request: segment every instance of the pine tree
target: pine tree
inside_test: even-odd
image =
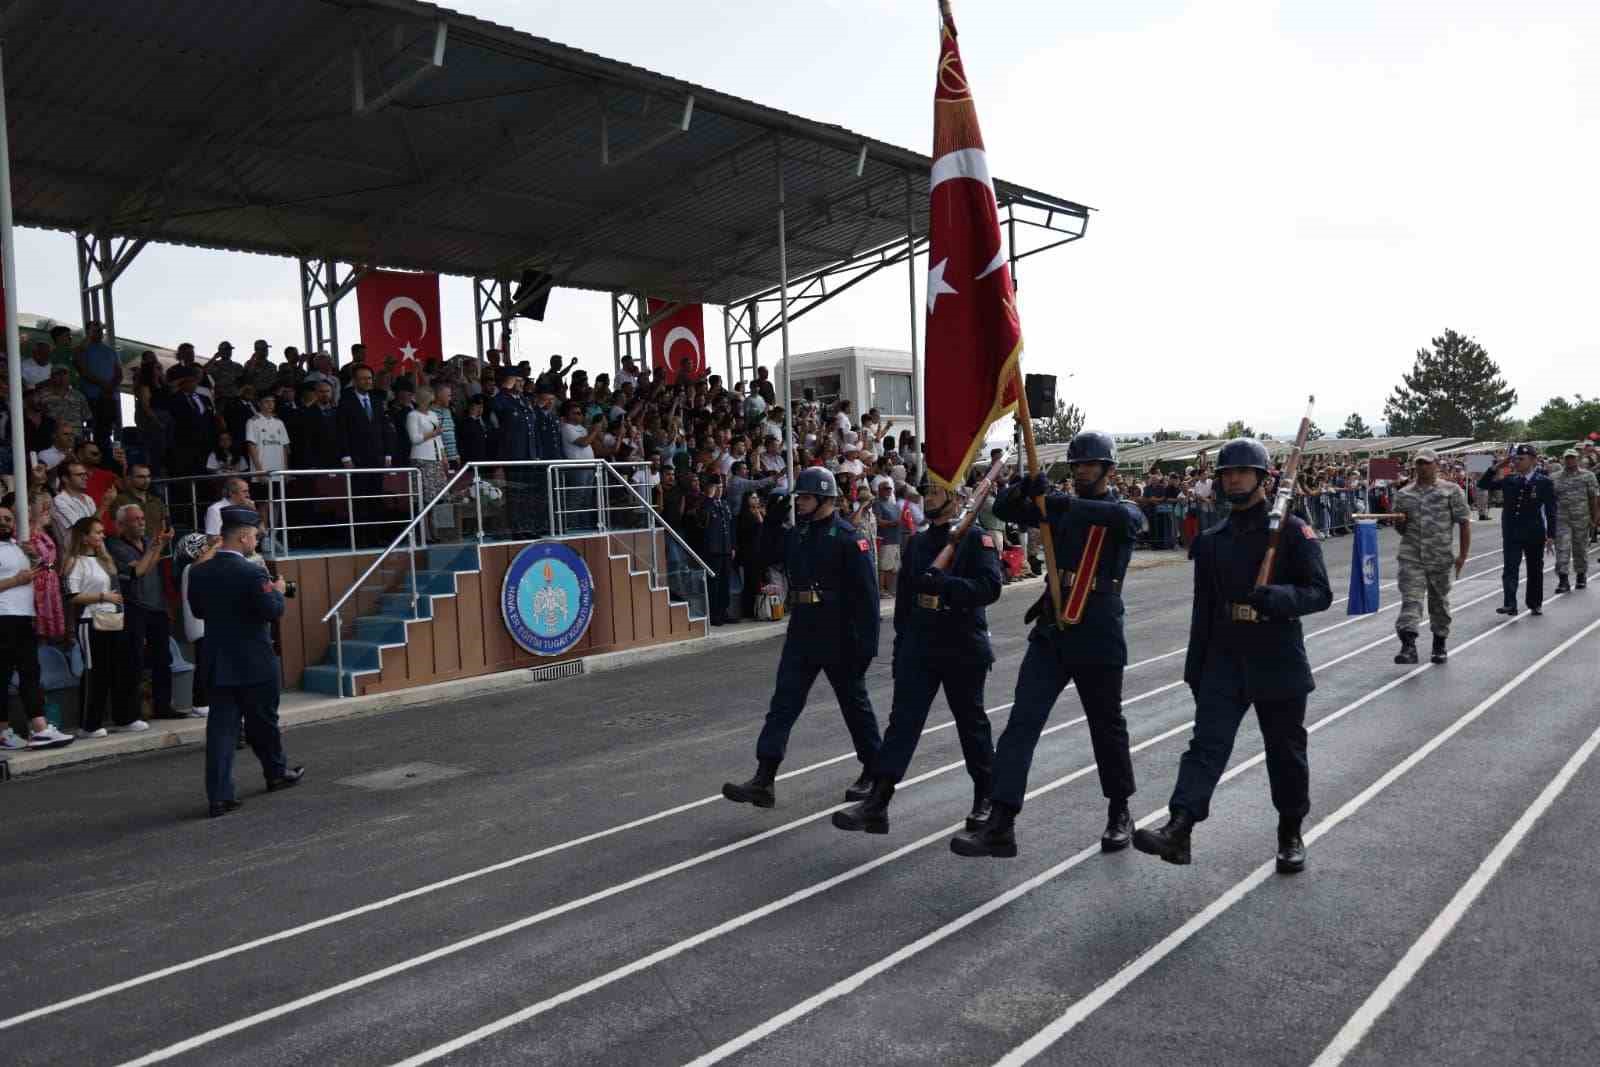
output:
[[[1316,440],[1324,436],[1324,432],[1313,419],[1308,428],[1307,440],[1312,441]]]
[[[1223,438],[1230,440],[1241,437],[1252,438],[1256,437],[1255,431],[1242,420],[1235,419],[1229,422],[1223,432]]]
[[[1447,329],[1443,336],[1431,339],[1432,349],[1418,349],[1412,371],[1404,375],[1385,404],[1384,414],[1391,435],[1434,434],[1453,436],[1478,436],[1494,426],[1516,402],[1516,391],[1507,386],[1497,365],[1476,341]]]
[[[1352,413],[1346,420],[1339,433],[1339,437],[1343,439],[1369,439],[1374,437],[1374,432],[1364,421],[1359,413]]]
[[[1036,444],[1059,443],[1069,442],[1083,427],[1086,415],[1074,404],[1069,404],[1058,398],[1054,415],[1047,417],[1037,417],[1033,419]]]

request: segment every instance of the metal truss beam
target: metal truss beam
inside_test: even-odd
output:
[[[788,318],[792,322],[882,271],[905,262],[926,248],[926,238],[919,238],[910,244],[902,237],[870,254],[814,272],[791,282],[787,296]],[[749,304],[783,304],[783,295],[777,287],[746,299]],[[781,322],[775,319],[759,329],[758,337],[764,338],[781,327]]]
[[[106,343],[114,347],[117,338],[113,293],[115,283],[147,243],[144,239],[125,237],[114,239],[110,234],[78,232],[75,236],[82,321],[85,330],[90,322],[100,322],[104,327]]]
[[[757,364],[757,351],[762,334],[759,325],[760,308],[756,302],[751,301],[723,306],[724,335],[729,378],[727,384],[730,389],[736,382],[753,380]]]
[[[512,315],[510,279],[473,277],[476,343],[477,357],[481,369],[487,358],[487,352],[492,349],[499,351],[503,360],[509,360],[509,340]]]
[[[340,363],[337,314],[337,306],[370,271],[370,267],[350,264],[343,278],[339,278],[339,264],[332,256],[314,259],[299,258],[301,298],[305,351],[308,358],[319,353],[330,353],[336,366]]]
[[[611,296],[611,315],[613,346],[613,381],[620,372],[621,362],[624,357],[632,357],[637,367],[648,366],[648,330],[651,324],[646,314],[646,299],[642,294],[613,292]],[[657,314],[656,319],[672,312],[666,308]],[[676,304],[670,310],[676,310]]]

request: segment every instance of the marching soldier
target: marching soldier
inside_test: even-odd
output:
[[[1459,577],[1470,553],[1471,515],[1463,490],[1453,482],[1437,477],[1437,453],[1430,449],[1419,449],[1414,459],[1415,480],[1398,491],[1391,509],[1402,517],[1395,521],[1401,536],[1398,558],[1398,584],[1403,604],[1395,626],[1402,645],[1394,660],[1398,664],[1418,663],[1416,641],[1425,599],[1432,636],[1431,662],[1438,664],[1448,660],[1447,642],[1451,621],[1449,599],[1453,578]],[[1459,529],[1459,553],[1452,556],[1451,527]]]
[[[1580,467],[1580,453],[1569,448],[1563,455],[1563,468],[1553,479],[1558,507],[1556,534],[1556,567],[1558,578],[1557,593],[1569,592],[1569,556],[1572,570],[1576,571],[1576,589],[1585,589],[1588,565],[1587,548],[1590,526],[1600,526],[1600,485],[1594,472]]]
[[[1116,462],[1114,443],[1108,434],[1085,430],[1069,443],[1068,460],[1073,472],[1075,496],[1055,493],[1042,475],[1030,476],[1010,487],[997,502],[994,513],[1002,519],[1032,527],[1048,521],[1054,540],[1063,601],[1063,617],[1058,620],[1048,590],[1025,618],[1037,619],[1019,672],[1010,718],[997,746],[991,811],[986,822],[951,839],[951,850],[960,856],[1016,856],[1014,821],[1022,806],[1034,750],[1053,705],[1067,684],[1075,682],[1088,722],[1092,745],[1110,815],[1101,842],[1105,851],[1118,851],[1129,844],[1132,826],[1127,804],[1135,789],[1127,727],[1122,711],[1122,678],[1127,659],[1121,590],[1135,541],[1145,526],[1142,513],[1107,486]],[[1034,500],[1045,495],[1047,515],[1039,515]]]
[[[775,689],[757,747],[758,769],[746,783],[724,783],[722,793],[731,801],[769,808],[775,805],[774,781],[790,735],[818,673],[826,675],[840,706],[863,770],[844,795],[847,801],[863,801],[873,789],[869,771],[882,741],[865,683],[865,673],[877,653],[879,626],[879,588],[870,545],[834,507],[840,492],[831,471],[813,466],[796,475],[794,493],[795,527],[786,535],[784,557],[792,611],[781,655]]]
[[[1272,582],[1255,585],[1269,542],[1265,487],[1270,457],[1258,441],[1238,437],[1219,450],[1217,473],[1231,511],[1227,518],[1203,532],[1190,550],[1195,566],[1191,632],[1184,674],[1197,702],[1193,737],[1182,759],[1165,826],[1133,834],[1135,848],[1174,864],[1191,863],[1191,827],[1208,817],[1211,797],[1226,767],[1243,714],[1253,703],[1262,734],[1273,803],[1279,814],[1277,868],[1280,873],[1300,872],[1306,863],[1300,824],[1310,807],[1305,710],[1314,682],[1305,651],[1300,617],[1328,609],[1332,595],[1316,531],[1294,515],[1284,515]]]
[[[1553,548],[1557,519],[1557,506],[1553,482],[1537,470],[1539,455],[1534,445],[1523,443],[1514,448],[1513,459],[1485,472],[1478,481],[1479,489],[1502,492],[1503,576],[1504,603],[1496,613],[1514,616],[1518,610],[1516,604],[1520,563],[1527,560],[1527,605],[1533,615],[1542,615],[1543,587],[1542,555]],[[1511,472],[1514,461],[1516,473]]]
[[[924,496],[928,530],[914,537],[903,549],[896,591],[893,661],[894,701],[884,740],[872,769],[872,792],[864,802],[834,814],[831,821],[840,829],[882,834],[888,831],[887,809],[898,782],[904,778],[927,720],[930,707],[941,686],[954,717],[965,763],[974,787],[974,803],[966,825],[975,830],[987,819],[990,809],[994,749],[984,703],[984,680],[994,661],[984,609],[1000,597],[1002,578],[995,536],[972,525],[964,535],[947,570],[938,569],[934,563],[953,535],[951,524],[959,509],[954,495],[935,482]]]

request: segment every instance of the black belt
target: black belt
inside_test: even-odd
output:
[[[795,605],[808,604],[818,604],[837,599],[836,593],[831,590],[792,590],[790,594],[790,602]]]
[[[1251,623],[1281,623],[1289,620],[1274,618],[1263,613],[1249,604],[1232,602],[1223,602],[1222,611],[1224,621]]]
[[[1094,579],[1090,586],[1090,591],[1098,593],[1120,593],[1122,579],[1110,578],[1101,576]],[[1071,589],[1077,572],[1071,571],[1060,571],[1060,584],[1063,595],[1067,594]]]

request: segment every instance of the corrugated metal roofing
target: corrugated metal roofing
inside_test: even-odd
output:
[[[723,304],[777,285],[776,188],[780,167],[786,194],[790,278],[861,255],[926,230],[929,158],[905,149],[416,0],[281,0],[252,4],[191,0],[54,0],[8,13],[6,75],[16,221],[25,225],[136,236],[164,242],[495,277],[537,268],[562,285]],[[1084,206],[997,180],[998,199],[1086,220]],[[430,64],[443,27],[442,66]]]

